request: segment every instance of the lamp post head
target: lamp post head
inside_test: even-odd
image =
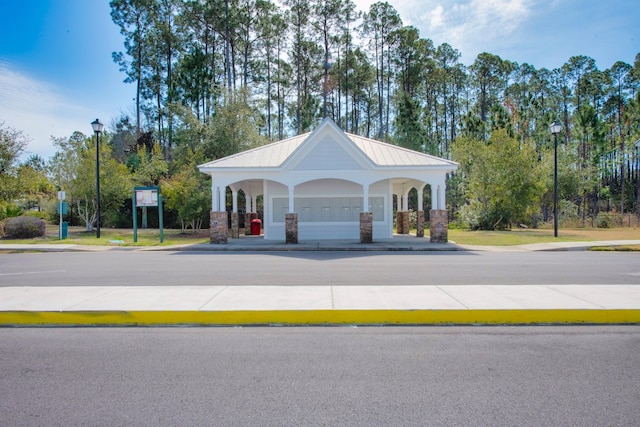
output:
[[[96,117],[96,119],[95,121],[91,123],[93,130],[98,133],[102,132],[104,126]]]
[[[551,134],[556,135],[562,130],[562,126],[561,123],[556,120],[556,121],[553,122],[549,127]]]

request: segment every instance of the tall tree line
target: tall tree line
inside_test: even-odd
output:
[[[256,145],[312,130],[325,117],[330,117],[346,131],[451,159],[453,141],[462,137],[480,144],[492,144],[491,134],[502,129],[521,146],[533,146],[539,162],[544,162],[554,143],[547,126],[555,119],[563,124],[559,149],[562,160],[561,188],[563,200],[573,203],[583,221],[603,209],[640,212],[638,145],[640,116],[640,55],[632,65],[620,61],[601,71],[592,58],[577,54],[558,69],[550,70],[529,64],[519,64],[487,52],[479,54],[469,67],[460,63],[461,53],[447,42],[437,46],[413,27],[404,25],[397,11],[385,1],[373,4],[368,11],[358,11],[351,0],[284,0],[280,3],[267,0],[111,0],[112,18],[124,36],[124,51],[112,54],[128,82],[136,85],[135,129],[137,138],[149,131],[162,147],[166,159],[193,153],[192,162],[205,161]],[[241,132],[245,139],[231,144],[219,126],[241,126],[233,121],[234,114],[254,128],[253,133]],[[541,200],[543,211],[548,208],[548,196]]]

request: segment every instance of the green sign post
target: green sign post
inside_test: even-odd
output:
[[[132,200],[133,212],[134,243],[137,243],[137,207],[158,207],[159,211],[160,244],[163,242],[163,217],[162,198],[160,194],[158,186],[151,186],[149,187],[135,187]]]
[[[68,207],[67,202],[64,201],[66,197],[66,193],[63,191],[58,191],[58,200],[59,228],[59,239],[62,240],[68,238],[68,223],[63,221],[63,215],[66,215],[68,212]]]

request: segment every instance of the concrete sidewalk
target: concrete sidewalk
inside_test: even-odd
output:
[[[0,287],[0,326],[83,326],[118,325],[122,326],[153,325],[336,325],[343,324],[370,325],[505,324],[603,324],[640,323],[640,285],[616,285],[490,286],[482,285],[454,286],[228,286],[108,287]]]
[[[466,286],[214,286],[88,287],[0,287],[0,326],[68,326],[207,325],[337,325],[344,324],[367,325],[510,324],[609,324],[640,323],[640,285],[624,285],[484,286],[470,284]],[[0,244],[0,251],[98,251],[123,250],[146,251],[379,251],[484,251],[507,252],[586,250],[593,247],[640,245],[640,241],[564,242],[502,247],[487,247],[430,243],[429,239],[412,236],[397,236],[392,239],[366,244],[350,241],[324,241],[302,242],[292,245],[252,236],[231,240],[225,245],[191,245],[148,247],[84,246],[63,244],[45,245],[16,245]]]

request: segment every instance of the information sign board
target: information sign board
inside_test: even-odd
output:
[[[139,189],[135,189],[136,205],[138,207],[158,207],[158,188],[145,188]]]

